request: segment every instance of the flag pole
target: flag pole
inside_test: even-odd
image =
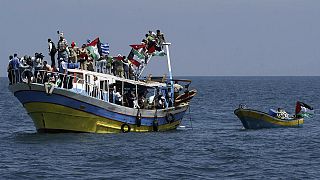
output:
[[[172,106],[174,106],[174,85],[172,76],[171,63],[169,51],[169,45],[171,45],[171,43],[163,43],[162,45],[166,46],[166,51],[167,59],[169,74],[171,89],[171,98]]]

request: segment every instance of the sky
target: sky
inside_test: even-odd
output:
[[[109,42],[111,55],[123,54],[127,56],[130,50],[129,44],[140,43],[147,31],[160,29],[165,35],[167,41],[171,42],[170,51],[172,70],[174,76],[320,76],[320,0],[162,0],[158,1],[150,0],[34,0],[1,0],[0,13],[1,32],[0,37],[1,42],[0,55],[0,76],[5,77],[9,54],[17,53],[20,57],[26,55],[32,55],[36,52],[42,52],[49,63],[47,39],[51,38],[56,44],[58,40],[57,30],[62,31],[70,44],[74,40],[79,46],[89,39],[100,37],[101,42]],[[145,70],[145,74],[161,75],[167,73],[167,63],[166,58],[154,58]]]

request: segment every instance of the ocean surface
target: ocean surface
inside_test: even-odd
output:
[[[192,87],[198,89],[198,94],[192,101],[190,111],[185,116],[182,127],[175,131],[151,133],[101,134],[72,133],[50,134],[37,134],[31,119],[17,99],[8,90],[8,80],[0,77],[0,179],[306,179],[318,179],[320,175],[320,116],[318,115],[320,107],[320,77],[188,77],[193,80]],[[289,112],[293,112],[297,99],[314,107],[316,114],[312,118],[306,119],[303,127],[254,130],[244,130],[240,120],[232,113],[242,102],[248,107],[264,111],[274,108],[282,107]]]

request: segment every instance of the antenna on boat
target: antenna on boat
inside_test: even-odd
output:
[[[171,98],[172,106],[174,106],[174,85],[172,76],[171,63],[169,51],[169,45],[170,45],[172,44],[167,42],[162,44],[163,45],[166,47],[166,53],[168,66],[169,74],[171,89]]]

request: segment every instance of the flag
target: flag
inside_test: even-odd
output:
[[[144,44],[138,44],[136,45],[130,45],[133,49],[138,50],[147,46]]]
[[[312,107],[302,102],[298,101],[297,100],[295,112],[296,116],[301,117],[311,117],[314,113],[314,111]]]
[[[134,55],[135,55],[140,59],[145,59],[145,56],[141,53],[133,48],[132,50],[133,50]]]
[[[109,45],[108,43],[103,44],[102,42],[101,45],[102,55],[109,55],[110,52]]]
[[[99,37],[97,38],[96,39],[92,41],[87,44],[87,48],[94,60],[98,60],[100,57],[98,46],[99,42],[100,42]]]
[[[96,46],[99,42],[100,41],[99,38],[99,37],[94,40],[88,43],[87,46]]]
[[[149,47],[147,52],[151,54],[155,52],[155,46],[153,45]]]
[[[139,67],[141,63],[134,59],[129,59],[129,61],[137,67]]]
[[[163,51],[156,51],[151,55],[156,56],[164,56],[167,54]]]
[[[117,57],[113,57],[113,59],[120,60],[118,61],[124,60],[122,56],[115,56]]]
[[[129,59],[133,59],[134,55],[133,50],[133,48],[132,48],[128,56],[126,57]]]

